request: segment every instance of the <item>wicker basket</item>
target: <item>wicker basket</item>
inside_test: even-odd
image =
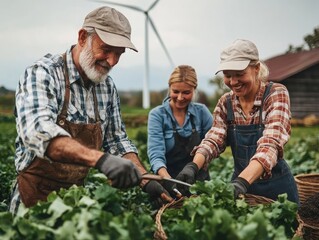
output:
[[[297,217],[299,224],[298,228],[295,235],[296,236],[300,237],[305,240],[318,240],[319,238],[319,225],[317,226],[312,225],[304,221],[300,218],[299,214],[298,213]]]
[[[166,234],[163,228],[161,221],[161,217],[164,211],[168,208],[178,208],[182,207],[184,199],[184,197],[167,204],[163,205],[158,211],[156,215],[155,224],[156,222],[156,230],[154,235],[154,239],[159,240],[166,240],[168,239]]]
[[[154,235],[154,239],[159,240],[167,240],[168,238],[164,230],[162,225],[161,220],[162,215],[167,208],[181,208],[183,205],[184,197],[177,200],[162,206],[158,211],[156,215],[155,223],[156,225],[156,230]],[[270,204],[274,202],[274,200],[261,196],[250,194],[246,194],[244,195],[240,195],[240,198],[243,198],[247,204],[251,206],[255,206],[259,204]],[[196,197],[195,195],[191,197]]]
[[[246,194],[244,195],[240,195],[239,197],[244,199],[247,204],[251,206],[255,206],[259,204],[270,204],[274,202],[274,200],[270,199],[269,198],[257,195],[250,194]]]
[[[308,198],[316,193],[318,193],[319,191],[319,173],[312,173],[310,174],[300,174],[295,176],[295,180],[297,185],[299,195],[299,199],[301,204]]]

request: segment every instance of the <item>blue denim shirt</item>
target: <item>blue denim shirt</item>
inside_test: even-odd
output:
[[[166,166],[166,161],[165,154],[173,148],[175,144],[173,132],[172,120],[176,125],[176,129],[179,134],[184,137],[190,136],[192,132],[192,127],[190,119],[190,115],[192,114],[196,130],[200,135],[201,139],[203,139],[208,130],[212,127],[213,118],[211,113],[207,107],[204,104],[192,102],[189,104],[186,116],[185,121],[182,127],[178,125],[177,121],[174,117],[171,109],[169,105],[169,98],[165,98],[162,105],[156,107],[150,111],[148,118],[148,155],[151,167],[151,169],[155,174],[161,168]]]

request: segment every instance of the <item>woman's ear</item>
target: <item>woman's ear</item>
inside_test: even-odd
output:
[[[253,66],[254,68],[256,73],[258,74],[260,70],[260,62],[258,62]]]
[[[259,61],[258,64],[257,62],[255,66],[258,71],[259,71],[260,67],[260,63],[261,64]]]

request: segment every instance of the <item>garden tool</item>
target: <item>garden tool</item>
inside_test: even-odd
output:
[[[176,179],[164,177],[158,175],[150,174],[144,174],[143,176],[142,174],[142,179],[152,180],[161,181],[167,181],[174,182],[174,183],[183,185],[189,187],[193,186],[190,184]]]

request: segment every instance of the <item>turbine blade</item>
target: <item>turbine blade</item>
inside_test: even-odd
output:
[[[153,1],[155,2],[148,8],[146,12],[149,12],[152,8],[156,7],[155,6],[159,1],[160,0],[155,0],[157,1]]]
[[[156,28],[150,16],[148,14],[148,20],[151,25],[151,26],[153,29],[157,37],[160,42],[160,43],[166,54],[166,55],[168,58],[172,67],[176,66],[175,65],[173,62],[173,61],[163,41],[159,34],[159,33]]]
[[[129,5],[113,2],[109,1],[97,0],[92,0],[90,1],[96,2],[105,3],[109,4],[123,7],[127,8],[141,12],[145,13],[143,12],[146,12],[142,9],[136,6]]]

